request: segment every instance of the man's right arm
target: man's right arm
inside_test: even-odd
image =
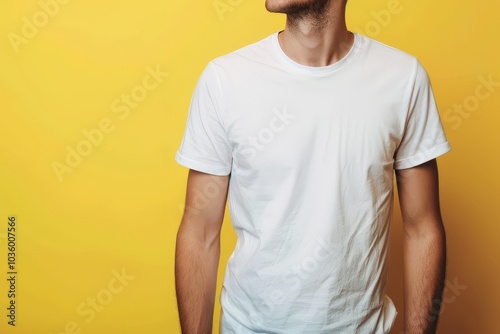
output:
[[[218,265],[220,256],[220,235],[224,214],[229,180],[229,176],[219,176],[204,173],[190,169],[188,176],[185,208],[182,220],[177,234],[175,260],[175,278],[177,299],[180,321],[183,334],[200,334],[211,333],[212,328],[217,276]]]

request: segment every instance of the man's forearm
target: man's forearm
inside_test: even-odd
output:
[[[405,234],[404,249],[404,275],[405,323],[405,334],[435,334],[441,304],[444,285],[446,266],[446,243],[445,232],[441,224],[435,224],[432,229],[421,231],[415,231]]]
[[[183,334],[207,334],[212,332],[213,315],[215,296],[217,274],[220,252],[220,244],[219,239],[208,242],[202,242],[198,238],[194,237],[181,228],[177,236],[175,267],[176,289],[178,308],[182,331]]]

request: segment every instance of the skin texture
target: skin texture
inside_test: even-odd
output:
[[[266,0],[266,7],[269,12],[287,14],[285,29],[279,33],[278,38],[282,49],[291,59],[301,64],[311,66],[327,66],[340,60],[350,51],[354,41],[354,35],[347,30],[345,19],[346,0]]]
[[[404,293],[405,317],[405,334],[428,334],[435,333],[444,288],[446,261],[446,242],[445,231],[440,211],[438,182],[438,170],[436,160],[433,160],[412,168],[396,171],[396,176],[398,191],[404,227]]]
[[[217,176],[191,170],[188,174],[185,209],[179,230],[177,235],[175,261],[175,276],[176,290],[182,333],[187,334],[200,334],[211,333],[212,328],[218,266],[220,255],[220,232],[222,225],[229,181],[229,176]]]
[[[436,161],[434,160],[412,168],[396,171],[398,191],[404,226],[404,288],[405,310],[405,334],[430,334],[435,332],[444,285],[446,258],[445,233],[439,207],[438,174]],[[218,264],[220,255],[220,231],[223,219],[229,181],[229,176],[217,176],[190,170],[187,183],[186,207],[177,236],[175,267],[176,289],[182,334],[200,334],[211,333],[212,327]],[[285,29],[277,37],[284,52],[297,63],[310,66],[325,66],[335,63],[346,55],[353,45],[354,35],[346,29],[345,16],[346,0],[266,0],[267,11],[287,14]],[[219,190],[207,192],[207,188]]]

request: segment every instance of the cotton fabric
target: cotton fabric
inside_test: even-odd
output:
[[[427,73],[415,57],[359,34],[354,34],[354,44],[344,58],[329,66],[315,67],[299,64],[287,56],[281,48],[277,31],[263,39],[210,61],[203,71],[194,90],[184,135],[175,159],[182,166],[215,175],[229,175],[229,209],[238,240],[226,268],[220,300],[222,308],[221,333],[357,333],[376,334],[389,333],[398,312],[386,292],[388,234],[393,212],[393,174],[395,169],[411,168],[448,152],[451,148],[444,132]]]

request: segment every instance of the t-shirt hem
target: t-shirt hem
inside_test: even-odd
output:
[[[175,161],[181,165],[190,169],[191,169],[206,173],[221,176],[225,176],[229,174],[231,170],[231,167],[227,167],[215,166],[202,162],[197,161],[186,157],[177,152],[175,157]]]
[[[413,156],[399,160],[395,161],[394,165],[394,169],[404,169],[413,167],[421,164],[431,160],[448,152],[452,149],[448,141],[445,142],[425,151]]]

